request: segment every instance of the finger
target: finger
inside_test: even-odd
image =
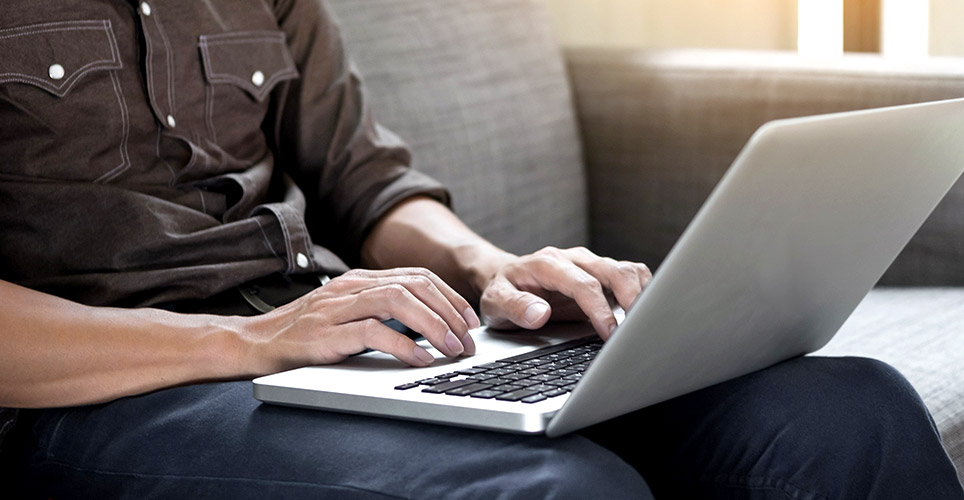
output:
[[[519,290],[514,285],[504,278],[497,278],[489,286],[483,294],[481,301],[481,307],[487,326],[499,329],[508,329],[521,327],[531,329],[539,328],[545,325],[551,315],[551,308],[545,300],[533,294]]]
[[[411,339],[386,326],[376,319],[366,319],[345,325],[350,329],[348,336],[352,339],[349,344],[355,344],[353,352],[359,352],[367,348],[387,353],[410,365],[419,367],[431,365],[435,358],[427,351],[418,345]]]
[[[397,268],[386,270],[354,270],[340,277],[345,286],[337,291],[344,293],[356,293],[363,290],[392,283],[400,283],[443,317],[457,336],[462,339],[468,334],[468,330],[480,326],[480,321],[474,310],[465,299],[434,273],[424,268]]]
[[[515,283],[536,281],[542,289],[559,292],[573,299],[587,316],[602,339],[607,339],[615,328],[617,323],[605,295],[603,287],[600,281],[570,261],[542,255],[536,255],[525,260],[523,264],[516,264],[509,267],[505,274],[509,281]]]
[[[618,262],[610,258],[600,257],[585,249],[578,248],[567,251],[574,263],[600,281],[602,285],[613,292],[618,303],[623,309],[628,310],[641,292],[650,276],[648,268],[642,264],[627,262]]]
[[[395,319],[421,334],[442,353],[450,357],[455,357],[465,352],[465,347],[441,316],[418,299],[405,287],[397,283],[390,284],[368,289],[351,296],[355,298],[344,312],[352,321],[373,317],[383,320]]]

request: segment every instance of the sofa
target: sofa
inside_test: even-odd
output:
[[[805,60],[794,53],[717,50],[650,50],[559,47],[545,6],[538,0],[329,0],[357,67],[365,77],[367,97],[378,120],[405,139],[413,149],[415,166],[449,185],[456,210],[474,230],[512,252],[529,252],[546,245],[564,246],[585,245],[600,254],[645,262],[657,272],[660,263],[754,130],[772,119],[960,97],[964,96],[964,60],[890,61],[874,55],[852,55],[826,60]],[[818,355],[864,355],[891,363],[911,381],[931,411],[946,448],[964,479],[964,180],[957,183],[836,336]]]

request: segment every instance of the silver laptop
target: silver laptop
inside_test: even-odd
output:
[[[754,134],[606,344],[595,342],[589,324],[556,324],[535,332],[474,329],[477,355],[448,360],[423,341],[422,345],[439,358],[433,366],[413,369],[383,353],[369,352],[337,365],[303,368],[254,379],[254,396],[263,402],[496,430],[557,436],[817,350],[829,340],[964,171],[964,99],[775,121],[764,125]]]

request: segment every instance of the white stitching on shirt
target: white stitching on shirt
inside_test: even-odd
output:
[[[146,49],[145,66],[147,77],[147,87],[149,98],[149,102],[151,107],[154,111],[158,120],[163,122],[163,110],[159,109],[157,105],[157,102],[153,87],[154,86],[153,73],[153,52],[150,34],[148,29],[146,28],[142,30],[145,40]]]
[[[294,270],[294,265],[293,250],[291,246],[290,235],[286,222],[282,213],[277,208],[265,205],[264,208],[272,212],[279,221],[282,229],[287,255],[287,273],[291,274]]]
[[[91,71],[102,69],[120,69],[124,66],[120,61],[112,31],[110,21],[71,21],[73,22],[45,23],[49,25],[68,25],[64,28],[39,30],[26,28],[45,25],[35,25],[19,28],[10,28],[0,31],[0,33],[15,31],[18,33],[0,36],[0,39],[11,38],[40,33],[50,33],[68,31],[103,31],[107,37],[112,59],[108,60],[104,59],[92,61],[77,69],[65,81],[55,84],[48,80],[31,75],[12,72],[0,73],[0,83],[15,82],[23,83],[37,86],[50,92],[59,97],[64,97],[81,78]],[[82,23],[84,26],[75,26]]]
[[[174,65],[173,61],[174,53],[171,47],[168,39],[161,24],[160,16],[156,14],[151,16],[158,30],[166,51],[167,78],[168,82],[168,96],[169,113],[173,115],[177,115],[176,111],[174,95],[175,90],[174,77]]]
[[[119,146],[121,157],[121,164],[110,171],[95,179],[94,183],[105,183],[114,179],[128,169],[131,165],[127,147],[129,135],[129,110],[124,99],[122,89],[116,72],[111,72],[111,81],[120,107],[122,126],[123,130],[121,142]]]
[[[241,32],[213,35],[201,35],[199,43],[202,53],[202,63],[210,83],[229,83],[237,85],[254,96],[257,101],[262,102],[272,88],[277,82],[290,77],[297,77],[298,73],[290,54],[285,48],[285,33],[265,32]],[[210,45],[244,44],[254,42],[265,42],[265,41],[282,46],[281,52],[285,65],[283,69],[273,73],[266,82],[259,87],[254,86],[250,81],[232,74],[216,72],[211,65]]]
[[[156,156],[161,162],[169,171],[171,175],[171,180],[168,186],[174,186],[176,182],[177,177],[172,166],[161,156],[160,148],[161,132],[161,128],[156,126]]]
[[[303,232],[303,240],[305,247],[305,256],[311,256],[313,252],[311,250],[309,236],[303,217],[295,214],[295,218],[300,226]]]
[[[210,139],[213,143],[217,144],[217,136],[213,121],[213,112],[214,94],[215,90],[213,85],[205,85],[205,119]]]
[[[283,261],[285,261],[273,248],[270,244],[270,242],[262,224],[257,218],[253,217],[247,220],[252,220],[258,224],[262,234],[266,248],[277,258]]]

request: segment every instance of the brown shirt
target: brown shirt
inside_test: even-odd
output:
[[[357,261],[361,241],[381,214],[404,197],[427,193],[445,201],[447,195],[437,183],[407,168],[411,156],[399,138],[374,122],[363,100],[361,81],[345,58],[338,28],[322,4],[312,0],[151,0],[141,4],[118,0],[76,0],[70,1],[2,0],[0,10],[0,279],[92,305],[143,306],[177,299],[202,298],[271,272],[342,272]]]
[[[116,0],[3,0],[0,4],[0,279],[91,305],[142,306],[179,299],[202,298],[269,273],[341,272],[357,262],[361,243],[377,219],[401,199],[423,193],[448,202],[443,187],[407,167],[411,156],[399,138],[375,123],[363,99],[361,80],[346,59],[338,28],[325,7],[315,0],[149,0],[145,3]]]

